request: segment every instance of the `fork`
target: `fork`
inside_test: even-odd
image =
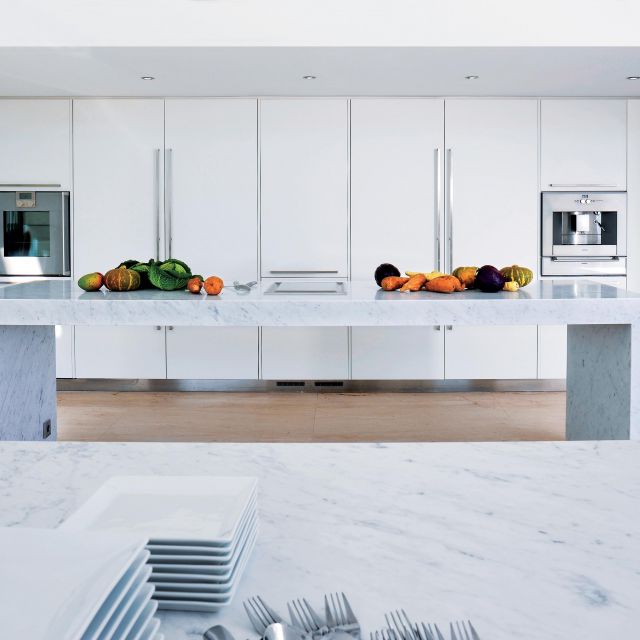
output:
[[[252,625],[258,634],[262,637],[269,625],[277,623],[285,623],[284,619],[270,607],[265,602],[259,595],[251,598],[242,603]]]
[[[360,639],[360,626],[344,593],[339,593],[324,595],[324,599],[326,623],[330,631],[337,630],[344,631],[352,635],[356,638]]]
[[[450,623],[451,640],[480,640],[479,636],[470,621],[458,621],[454,624]]]
[[[287,605],[289,616],[293,625],[303,630],[315,638],[325,634],[331,631],[329,627],[316,612],[305,598],[290,601]]]

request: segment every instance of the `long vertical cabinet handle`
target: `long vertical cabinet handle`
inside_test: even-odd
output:
[[[161,237],[160,233],[161,223],[161,197],[160,192],[161,188],[160,169],[160,149],[154,149],[154,172],[155,216],[155,246],[156,261],[160,261],[160,247]]]
[[[447,232],[448,244],[448,252],[447,250],[448,264],[447,273],[452,273],[453,269],[453,183],[452,148],[446,150],[447,157],[446,168],[447,191],[446,196],[446,210],[448,233]],[[452,326],[446,324],[446,330],[451,332]]]
[[[446,270],[449,274],[453,269],[453,185],[453,174],[452,153],[452,149],[450,148],[446,150],[447,156],[447,165],[446,169],[447,173],[447,193],[446,198],[448,235],[448,267]]]
[[[435,251],[436,261],[435,270],[441,271],[441,236],[442,214],[442,177],[441,154],[440,148],[435,148],[434,153],[434,169],[435,191]]]
[[[166,243],[166,259],[172,258],[172,224],[173,184],[173,149],[169,148],[165,150],[165,232],[167,240]]]

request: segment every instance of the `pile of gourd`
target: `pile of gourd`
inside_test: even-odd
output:
[[[491,293],[501,291],[515,292],[532,282],[534,273],[530,269],[516,265],[509,266],[499,270],[490,264],[479,268],[468,266],[458,267],[450,275],[438,271],[422,272],[406,271],[406,277],[401,275],[399,269],[390,263],[383,263],[376,269],[374,277],[378,286],[387,291],[394,291],[409,292],[423,290],[441,293],[451,293],[471,289],[477,289],[484,292]]]

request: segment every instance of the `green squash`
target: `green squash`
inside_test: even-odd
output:
[[[116,291],[120,292],[137,290],[140,286],[140,275],[136,272],[123,266],[119,267],[119,268],[110,270],[105,274],[104,281],[105,286],[111,291]]]
[[[500,272],[507,282],[511,281],[517,283],[519,287],[523,287],[531,283],[533,279],[533,273],[530,269],[516,265],[501,268]]]

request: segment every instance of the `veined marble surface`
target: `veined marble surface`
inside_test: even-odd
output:
[[[230,286],[219,296],[193,295],[186,291],[164,292],[155,289],[122,293],[104,291],[85,293],[74,282],[52,280],[13,285],[0,289],[0,325],[32,325],[36,324],[222,326],[408,326],[454,324],[458,325],[559,324],[632,324],[640,317],[640,295],[597,282],[565,279],[538,281],[514,293],[504,292],[488,294],[477,291],[467,291],[455,294],[383,292],[372,282],[354,281],[346,284],[346,295],[288,294],[269,295],[266,291],[271,283],[263,283],[247,294],[239,294]]]
[[[413,618],[443,622],[470,617],[485,640],[594,640],[637,637],[640,606],[640,442],[567,443],[345,444],[156,444],[0,443],[0,525],[55,528],[107,478],[121,474],[172,474],[255,475],[260,478],[259,499],[261,530],[255,551],[232,606],[217,614],[162,613],[162,628],[167,640],[196,640],[213,623],[227,624],[238,640],[256,639],[242,609],[242,600],[258,593],[283,614],[287,599],[304,596],[320,608],[324,592],[345,590],[366,633],[384,624],[383,612],[403,606]]]

